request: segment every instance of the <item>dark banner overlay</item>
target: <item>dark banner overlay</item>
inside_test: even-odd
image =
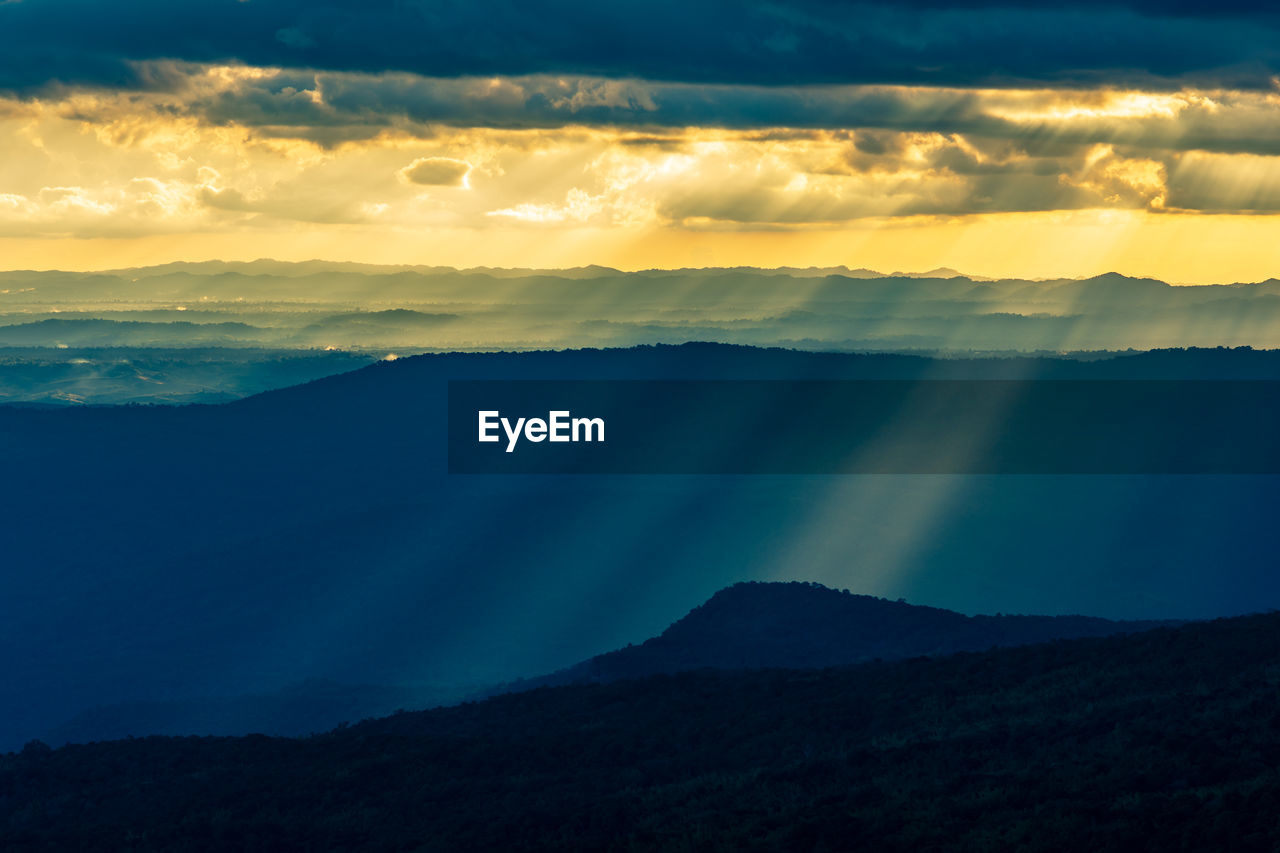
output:
[[[449,383],[448,448],[450,473],[710,474],[943,473],[972,474],[1280,474],[1280,381],[869,380],[847,381],[454,381]]]

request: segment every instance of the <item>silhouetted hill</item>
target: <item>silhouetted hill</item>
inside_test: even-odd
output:
[[[1280,615],[1269,614],[1100,638],[817,671],[699,672],[598,685],[541,689],[451,708],[392,716],[304,740],[265,738],[150,738],[50,749],[39,742],[0,759],[0,833],[7,850],[481,850],[943,850],[1126,851],[1201,850],[1270,851],[1280,846],[1280,713],[1276,708]]]
[[[457,319],[457,315],[444,313],[427,313],[406,309],[387,309],[389,310],[360,312],[331,315],[307,328],[315,328],[340,327],[365,324],[371,326],[384,325],[393,326],[421,324],[428,326],[451,320]]]
[[[123,321],[96,319],[47,319],[36,322],[0,326],[0,347],[47,346],[57,344],[68,346],[199,346],[249,344],[260,343],[264,337],[262,330],[241,322],[216,322],[196,323],[176,321],[158,323],[127,320]]]
[[[386,715],[401,709],[422,709],[510,691],[558,685],[604,682],[701,669],[819,668],[1034,643],[1063,638],[1105,636],[1182,623],[1174,621],[1117,621],[1081,616],[967,616],[952,611],[837,591],[812,582],[743,582],[720,591],[655,637],[541,677],[520,680],[497,688],[480,684],[420,687],[342,684],[315,678],[268,693],[112,703],[90,707],[40,736],[53,745],[156,735],[302,735],[328,730],[342,722]]]
[[[1118,621],[1082,616],[986,615],[968,616],[952,611],[830,589],[819,584],[798,582],[775,583],[745,582],[722,590],[657,636],[641,643],[601,655],[564,670],[511,685],[515,689],[589,682],[603,682],[700,669],[823,668],[871,661],[942,655],[1079,637],[1096,637],[1147,630],[1180,623],[1155,621]]]

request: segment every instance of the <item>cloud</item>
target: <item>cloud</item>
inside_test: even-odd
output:
[[[446,157],[424,157],[415,160],[397,173],[409,183],[430,186],[466,186],[466,179],[472,167],[469,162]]]
[[[430,78],[407,74],[364,74],[217,66],[169,66],[150,75],[180,83],[171,91],[137,95],[69,95],[67,100],[86,121],[110,120],[113,112],[148,110],[219,126],[249,128],[259,137],[307,139],[330,147],[392,133],[430,139],[444,127],[524,128],[627,127],[656,142],[659,129],[712,128],[776,133],[810,130],[859,131],[858,144],[866,157],[876,157],[877,131],[955,133],[977,140],[1001,140],[1040,152],[1097,144],[1164,150],[1193,150],[1280,155],[1280,136],[1274,132],[1274,117],[1280,105],[1277,93],[1189,89],[1172,92],[1060,89],[971,89],[888,86],[770,86],[694,84],[563,76]],[[95,112],[82,106],[87,99],[98,105]]]
[[[169,66],[155,76],[181,82],[172,89],[130,93],[79,90],[33,101],[0,101],[0,236],[128,236],[175,233],[243,234],[283,229],[299,235],[376,230],[382,234],[444,229],[666,229],[686,231],[833,230],[864,220],[1097,210],[1165,213],[1280,213],[1280,169],[1272,118],[1280,102],[1274,93],[1178,91],[975,90],[874,86],[764,88],[549,77],[445,79],[222,66]],[[741,116],[741,124],[717,126],[698,121],[712,114]],[[467,191],[423,192],[422,187],[467,187]],[[781,126],[759,123],[781,115],[795,121]]]
[[[91,188],[77,185],[47,185],[30,194],[0,193],[0,236],[59,236],[127,237],[145,233],[170,233],[182,227],[189,227],[194,218],[198,218],[198,206],[193,188],[179,181],[168,181],[151,178],[132,178],[111,186]]]
[[[405,72],[438,77],[561,74],[708,83],[783,85],[892,83],[952,86],[1003,86],[1019,84],[1269,88],[1280,64],[1277,17],[1267,9],[1240,2],[1106,3],[1083,0],[1052,5],[1017,0],[946,3],[929,0],[835,3],[824,0],[794,0],[785,4],[761,0],[616,0],[607,4],[582,0],[367,2],[356,0],[189,0],[178,7],[158,0],[134,0],[125,16],[116,5],[89,0],[0,3],[0,88],[31,92],[53,83],[144,89],[165,85],[140,73],[139,62],[158,59],[359,72]]]
[[[228,188],[219,189],[205,184],[199,188],[199,198],[202,204],[210,208],[227,211],[244,212],[255,212],[259,206],[250,200],[239,190]]]

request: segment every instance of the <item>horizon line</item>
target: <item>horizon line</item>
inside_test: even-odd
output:
[[[1110,269],[1092,275],[1072,276],[1001,276],[967,272],[944,266],[920,271],[900,270],[885,272],[867,267],[840,265],[797,265],[763,266],[751,264],[665,267],[624,267],[592,263],[558,267],[531,267],[489,265],[467,266],[415,263],[381,263],[352,260],[340,260],[315,257],[299,260],[286,260],[270,257],[260,257],[250,260],[208,258],[197,260],[174,260],[134,266],[90,268],[34,267],[0,269],[0,275],[23,273],[109,274],[159,269],[163,267],[185,265],[193,266],[219,264],[249,266],[256,264],[274,264],[297,267],[312,264],[324,264],[389,269],[460,272],[563,273],[590,270],[622,274],[735,271],[752,271],[782,273],[832,270],[833,274],[864,273],[857,278],[918,278],[963,279],[979,283],[991,281],[1063,282],[1092,280],[1109,276],[1119,276],[1127,279],[1156,281],[1172,287],[1204,287],[1260,284],[1277,280],[1275,276],[1249,281],[1168,281],[1157,276],[1133,274]],[[930,273],[949,273],[934,276]]]

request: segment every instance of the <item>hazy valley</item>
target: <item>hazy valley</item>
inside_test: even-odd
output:
[[[213,402],[340,372],[371,360],[427,352],[617,347],[702,341],[820,351],[889,351],[941,355],[1069,354],[1188,347],[1280,347],[1280,280],[1185,288],[1112,274],[1081,280],[974,280],[944,269],[932,277],[836,269],[698,269],[625,272],[597,267],[557,271],[388,267],[353,264],[256,262],[248,263],[187,263],[99,273],[0,272],[0,401],[71,402]]]

